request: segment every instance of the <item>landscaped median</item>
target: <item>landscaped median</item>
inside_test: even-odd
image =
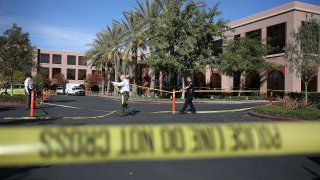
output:
[[[316,120],[320,120],[320,110],[316,108],[310,107],[311,108],[296,109],[292,109],[286,108],[276,105],[259,105],[258,107],[257,105],[253,111],[255,114],[259,114],[263,116],[261,116],[262,119],[264,114],[267,117],[269,117],[265,119],[278,120],[282,120],[280,119],[287,120],[295,120],[293,119],[300,120],[312,120],[312,121]]]

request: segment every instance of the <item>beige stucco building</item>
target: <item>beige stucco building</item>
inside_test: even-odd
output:
[[[40,73],[50,79],[54,79],[55,75],[62,72],[69,83],[75,83],[84,84],[84,79],[95,70],[90,65],[91,61],[85,61],[83,53],[75,52],[56,51],[52,50],[42,50],[38,49],[38,55],[34,60],[40,65],[36,70],[32,72],[32,76],[33,75]]]
[[[297,31],[302,22],[306,20],[306,14],[311,15],[320,20],[320,6],[313,5],[299,2],[292,2],[236,21],[231,22],[228,24],[234,31],[225,32],[229,39],[253,35],[261,40],[262,43],[268,43],[273,47],[275,47],[274,51],[267,56],[267,60],[274,62],[278,65],[278,69],[270,72],[267,74],[266,81],[260,86],[259,82],[260,80],[259,75],[253,72],[247,73],[243,73],[237,77],[229,77],[221,74],[217,71],[208,67],[205,71],[195,74],[195,80],[202,81],[201,77],[205,76],[205,82],[207,86],[225,89],[238,89],[234,86],[240,81],[243,82],[241,89],[259,89],[262,91],[266,89],[293,91],[300,91],[305,88],[301,85],[301,78],[296,76],[295,72],[290,72],[285,61],[283,47],[294,40],[291,35],[292,32]],[[311,80],[308,90],[320,92],[320,68],[318,68],[318,75]]]

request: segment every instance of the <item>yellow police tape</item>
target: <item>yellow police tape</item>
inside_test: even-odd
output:
[[[269,92],[273,91],[274,92],[285,92],[289,93],[294,91],[284,90],[275,90],[269,89],[251,90],[228,90],[224,89],[206,88],[208,89],[200,90],[194,90],[195,93],[210,93],[208,92],[217,93],[247,93],[245,92],[251,93],[249,92],[256,93],[265,92],[265,93],[269,91]],[[154,91],[156,91],[168,93],[173,93],[173,91],[170,91],[159,89],[147,87],[131,84],[129,85],[134,86],[138,87],[136,88],[146,89]],[[180,90],[177,90],[176,93],[181,93],[184,91]],[[204,88],[203,86],[202,88]]]
[[[320,123],[231,123],[217,124],[214,123],[210,124],[170,124],[148,125],[106,125],[84,126],[65,126],[55,127],[51,126],[31,127],[0,127],[0,166],[42,165],[48,164],[75,163],[113,161],[146,160],[164,160],[181,159],[235,157],[264,156],[301,154],[311,154],[320,153]]]

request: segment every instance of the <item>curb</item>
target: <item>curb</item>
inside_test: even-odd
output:
[[[252,101],[248,100],[250,101],[193,101],[194,104],[269,104],[269,101]],[[129,102],[138,103],[157,104],[170,104],[173,102],[166,100],[168,101],[164,100],[163,101],[159,100],[136,100],[131,98],[127,101]],[[114,100],[118,100],[120,98],[118,98],[111,96],[93,95],[91,95],[91,96],[107,98]],[[182,103],[184,103],[184,100],[180,101],[176,101],[177,104]],[[274,103],[278,103],[276,102],[274,101]]]
[[[281,117],[266,115],[254,112],[255,111],[252,111],[248,112],[249,115],[256,118],[269,120],[274,121],[299,121],[298,119],[294,119],[290,118]]]
[[[0,106],[23,106],[24,104],[25,103],[11,102],[0,102]]]

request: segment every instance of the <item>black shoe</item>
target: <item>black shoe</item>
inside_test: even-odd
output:
[[[178,111],[178,114],[186,114],[186,112],[184,111]]]
[[[196,114],[196,111],[191,111],[192,114]]]

